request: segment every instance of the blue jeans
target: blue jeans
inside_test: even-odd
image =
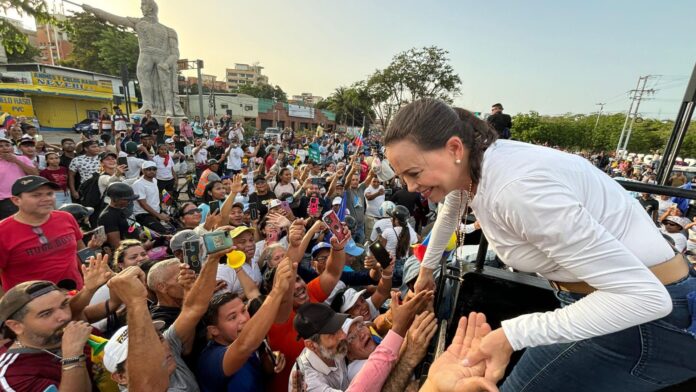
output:
[[[664,318],[607,335],[571,343],[542,346],[527,349],[501,388],[501,392],[558,391],[655,391],[696,377],[696,338],[685,331],[691,320],[688,310],[686,297],[689,292],[696,291],[696,277],[690,276],[678,282],[666,286],[673,303],[673,311]],[[577,295],[561,292],[557,295],[563,304],[567,305],[581,298]]]

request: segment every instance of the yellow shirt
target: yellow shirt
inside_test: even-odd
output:
[[[164,130],[165,136],[170,137],[174,136],[175,132],[175,128],[174,128],[173,124],[169,123],[165,123]]]

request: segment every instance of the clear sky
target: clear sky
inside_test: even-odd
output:
[[[385,67],[395,53],[417,46],[436,45],[449,51],[453,67],[462,79],[462,93],[455,103],[476,111],[487,111],[492,103],[502,102],[509,114],[535,110],[545,114],[596,112],[598,102],[607,102],[606,110],[610,112],[626,111],[628,107],[627,91],[634,88],[640,75],[653,74],[663,76],[651,80],[648,86],[658,89],[654,100],[643,102],[640,113],[646,117],[674,118],[696,59],[693,29],[696,0],[648,1],[644,0],[528,1],[510,1],[314,0],[159,0],[160,21],[178,31],[182,58],[205,60],[205,73],[224,79],[224,69],[238,63],[260,62],[271,83],[280,85],[289,95],[307,92],[326,97],[337,87],[363,79],[376,69]],[[120,15],[140,16],[139,0],[83,0],[88,4]]]

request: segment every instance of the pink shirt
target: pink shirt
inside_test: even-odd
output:
[[[12,186],[16,180],[27,175],[19,165],[0,159],[0,176],[0,200],[11,198],[11,190]],[[33,166],[33,162],[28,158],[24,156],[17,156],[17,159],[29,166]]]
[[[353,379],[346,392],[380,392],[384,384],[399,356],[399,352],[404,338],[391,330],[387,334],[385,338],[369,356],[362,368]]]

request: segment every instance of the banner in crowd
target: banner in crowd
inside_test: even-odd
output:
[[[314,108],[310,107],[290,104],[288,106],[288,113],[290,117],[306,118],[313,119],[315,115],[315,111]]]
[[[319,148],[315,143],[312,143],[309,148],[308,155],[309,160],[316,162],[321,162],[321,158]]]

